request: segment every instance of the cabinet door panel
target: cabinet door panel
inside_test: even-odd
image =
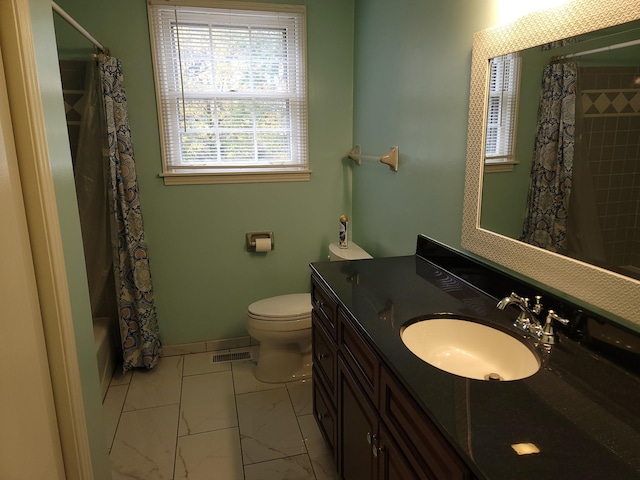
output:
[[[314,365],[313,378],[313,410],[315,418],[320,430],[332,453],[334,461],[336,457],[337,437],[337,417],[336,412],[324,388],[323,382],[319,379]]]
[[[337,315],[337,303],[333,298],[323,287],[319,285],[316,279],[312,277],[312,289],[311,294],[313,309],[317,313],[318,317],[325,327],[330,336],[331,336],[335,342],[337,339],[337,329],[336,325]]]
[[[342,407],[339,413],[339,417],[341,437],[339,443],[340,454],[339,459],[339,467],[343,480],[366,480],[375,478],[375,458],[372,451],[377,441],[377,431],[378,425],[377,414],[340,358],[338,362],[339,388],[340,396],[339,403]]]
[[[381,384],[380,415],[396,442],[407,452],[407,456],[412,462],[416,471],[428,472],[436,480],[467,480],[472,477],[470,471],[431,421],[404,389],[384,367],[381,373]]]
[[[350,368],[372,403],[377,407],[378,395],[379,371],[380,371],[378,358],[375,353],[364,339],[356,330],[349,320],[340,309],[337,316],[339,317],[338,324],[339,332],[338,336],[339,348],[343,355],[346,363]]]
[[[401,450],[393,440],[388,430],[381,424],[379,435],[378,462],[379,480],[431,480],[433,479],[425,474],[417,475],[404,455]]]
[[[337,354],[335,345],[327,333],[315,311],[312,313],[312,335],[313,365],[317,368],[320,375],[322,375],[324,383],[335,408],[335,381]]]

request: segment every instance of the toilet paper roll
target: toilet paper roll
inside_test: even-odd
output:
[[[271,239],[269,238],[257,238],[255,239],[256,247],[256,252],[266,252],[271,251]]]

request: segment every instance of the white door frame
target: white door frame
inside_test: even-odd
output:
[[[66,479],[93,480],[91,456],[80,377],[62,240],[45,129],[44,112],[38,83],[29,0],[1,0],[0,5],[0,43],[4,57],[6,79],[16,152],[36,281],[55,407]]]

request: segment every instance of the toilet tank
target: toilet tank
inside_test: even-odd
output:
[[[331,243],[329,246],[329,261],[354,260],[372,258],[372,256],[370,255],[358,245],[350,240],[348,243],[348,248],[340,248],[338,243]]]

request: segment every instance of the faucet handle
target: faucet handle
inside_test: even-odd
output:
[[[542,296],[540,295],[536,295],[535,297],[536,303],[533,307],[533,309],[532,309],[535,314],[540,314],[543,308],[543,306],[541,302]]]
[[[551,324],[552,320],[555,320],[566,326],[571,322],[568,319],[561,317],[554,312],[553,310],[549,310],[547,315],[546,324]]]
[[[559,316],[553,310],[549,310],[547,316],[545,324],[540,334],[541,342],[548,345],[552,345],[556,343],[556,339],[555,334],[553,327],[553,319],[565,325],[569,325],[569,320]]]

